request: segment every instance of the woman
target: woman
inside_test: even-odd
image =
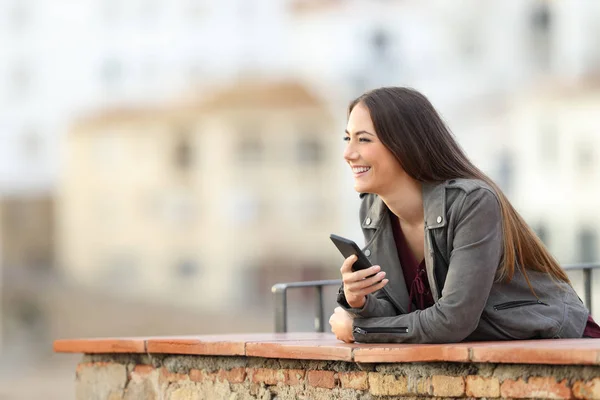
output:
[[[363,95],[350,104],[346,135],[347,146],[344,155],[354,174],[355,188],[361,195],[360,219],[366,243],[365,252],[374,267],[353,273],[354,256],[346,259],[341,268],[343,283],[338,296],[339,306],[329,320],[333,330],[339,340],[365,342],[438,343],[480,340],[600,337],[600,330],[571,286],[567,275],[493,182],[468,160],[431,104],[423,95],[411,89],[392,87],[376,89]]]

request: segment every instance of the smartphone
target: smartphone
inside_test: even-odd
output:
[[[349,239],[334,234],[330,234],[330,238],[335,245],[344,257],[344,258],[348,258],[352,255],[356,255],[357,259],[354,263],[352,267],[354,271],[366,269],[372,266],[372,265],[368,259],[361,250],[356,243]]]

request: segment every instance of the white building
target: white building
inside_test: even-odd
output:
[[[52,191],[60,167],[59,141],[71,120],[81,112],[110,105],[155,102],[245,74],[310,79],[345,99],[372,86],[397,84],[414,86],[432,98],[452,125],[470,111],[464,102],[481,102],[491,95],[501,95],[528,84],[543,71],[572,80],[600,64],[600,28],[594,22],[600,14],[600,4],[593,0],[558,2],[528,0],[517,2],[464,0],[458,4],[439,1],[294,0],[235,0],[212,2],[205,0],[137,0],[124,2],[115,0],[85,0],[77,3],[30,0],[1,0],[0,5],[0,187],[0,193],[19,191]]]
[[[514,153],[511,196],[515,205],[532,225],[561,263],[600,262],[600,216],[597,211],[600,197],[600,83],[597,78],[572,85],[547,85],[539,89],[527,92],[516,98],[512,115],[511,144]]]

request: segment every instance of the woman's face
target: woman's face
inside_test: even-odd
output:
[[[368,109],[360,102],[352,110],[348,119],[345,140],[347,144],[344,154],[344,158],[351,168],[355,182],[354,187],[357,192],[364,193],[372,193],[383,195],[393,189],[395,180],[406,174],[397,159],[383,144],[377,137]]]

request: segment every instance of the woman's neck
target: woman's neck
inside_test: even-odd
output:
[[[424,219],[424,213],[422,191],[422,183],[411,178],[401,180],[400,184],[396,185],[392,191],[379,195],[388,208],[396,215],[403,224],[412,227],[416,227],[423,223]]]

